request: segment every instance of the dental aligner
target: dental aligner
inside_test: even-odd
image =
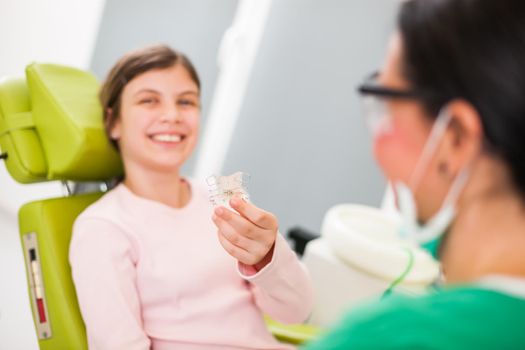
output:
[[[210,200],[214,206],[224,206],[230,208],[229,202],[232,197],[236,195],[246,200],[250,199],[246,186],[249,180],[249,175],[242,172],[237,172],[228,176],[223,176],[213,175],[207,178],[207,182],[210,192]]]

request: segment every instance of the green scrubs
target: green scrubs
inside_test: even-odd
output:
[[[525,349],[525,296],[508,293],[502,290],[488,289],[473,285],[460,287],[446,288],[432,294],[420,297],[410,297],[393,295],[377,303],[355,309],[346,315],[338,325],[317,341],[306,346],[303,350],[412,349],[506,349]]]

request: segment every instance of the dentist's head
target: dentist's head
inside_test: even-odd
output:
[[[392,39],[385,62],[379,73],[360,87],[367,106],[367,119],[373,131],[375,156],[388,179],[396,186],[399,205],[404,217],[406,234],[424,244],[431,243],[446,231],[451,231],[441,248],[445,262],[456,259],[455,254],[447,254],[447,247],[458,243],[473,255],[477,244],[483,244],[483,237],[480,233],[478,242],[467,235],[475,234],[470,230],[455,229],[461,226],[474,228],[472,214],[490,212],[489,208],[499,208],[495,203],[506,202],[509,210],[524,210],[525,188],[525,2],[516,0],[480,1],[432,0],[413,0],[402,3],[398,21],[398,30]]]

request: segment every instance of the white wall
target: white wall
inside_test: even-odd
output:
[[[240,0],[231,26],[225,31],[217,56],[217,61],[220,71],[215,88],[210,109],[207,118],[203,136],[200,142],[201,146],[194,172],[195,178],[206,178],[213,174],[221,174],[223,164],[228,152],[228,147],[238,119],[244,96],[258,48],[260,40],[264,32],[267,18],[270,11],[272,0]]]
[[[105,0],[82,1],[78,0],[0,0],[0,43],[2,50],[0,57],[0,76],[23,76],[25,66],[33,61],[59,63],[86,69],[89,65]],[[0,164],[0,171],[0,348],[29,350],[38,348],[32,321],[27,293],[22,252],[18,237],[16,213],[20,205],[35,199],[52,197],[63,194],[59,183],[24,185],[16,184],[7,173],[4,164]]]
[[[232,21],[239,11],[241,1],[235,0],[112,0],[107,2],[101,22],[98,36],[90,66],[91,70],[101,79],[105,77],[118,58],[130,50],[157,43],[163,43],[186,54],[192,62],[198,72],[201,82],[201,100],[202,104],[201,123],[201,134],[206,133],[210,102],[216,99],[215,92],[219,85],[219,73],[222,78],[222,67],[217,67],[217,55],[222,38],[226,30],[232,25]],[[203,140],[202,135],[193,155],[187,160],[181,170],[182,175],[192,175],[195,162],[201,151]],[[268,2],[270,0],[245,0],[256,4]]]
[[[366,127],[356,88],[369,73],[379,69],[389,36],[393,29],[397,2],[390,0],[279,0],[273,2],[255,60],[222,170],[224,175],[243,170],[251,175],[248,190],[254,203],[277,215],[283,235],[296,225],[319,233],[324,214],[331,207],[340,203],[357,203],[378,206],[384,190],[384,179],[374,161],[371,150],[372,138]]]

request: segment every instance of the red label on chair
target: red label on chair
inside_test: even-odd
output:
[[[39,298],[37,300],[36,298],[38,312],[39,318],[40,323],[45,323],[46,321],[45,310],[44,306],[43,299]]]

